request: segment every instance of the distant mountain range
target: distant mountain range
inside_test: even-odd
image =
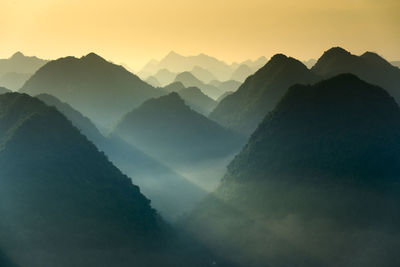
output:
[[[216,123],[192,110],[177,93],[170,93],[169,95],[147,101],[138,108],[125,115],[113,133],[152,156],[164,162],[172,163],[189,162],[220,157],[228,155],[234,152],[241,146],[243,139],[238,135],[230,131],[225,129]]]
[[[400,220],[400,179],[400,108],[389,94],[380,87],[369,84],[350,74],[343,74],[312,85],[296,85],[290,88],[273,111],[265,117],[244,148],[228,166],[228,170],[215,194],[209,196],[183,223],[199,239],[242,266],[342,266],[395,266],[400,264],[396,246],[399,242],[400,234],[398,227]]]
[[[7,59],[0,59],[0,86],[3,86],[15,91],[22,87],[23,84],[41,67],[49,61],[41,59],[34,57],[29,57],[24,55],[19,51]]]
[[[122,67],[113,64],[93,53],[91,53],[81,58],[67,57],[51,61],[38,70],[24,85],[20,91],[32,95],[36,95],[44,93],[52,95],[67,103],[91,119],[96,125],[102,129],[110,129],[121,117],[125,113],[136,107],[149,98],[163,95],[162,90],[153,87],[139,79],[139,78]]]
[[[214,80],[224,81],[231,80],[242,82],[251,74],[255,72],[264,65],[267,61],[266,57],[261,57],[254,61],[249,60],[239,63],[234,63],[230,65],[222,61],[204,54],[200,54],[196,56],[183,56],[174,52],[171,52],[160,61],[152,60],[147,64],[143,68],[138,74],[142,78],[146,79],[150,76],[154,76],[164,86],[172,82],[171,77],[171,73],[175,73],[190,72],[195,76],[206,84]]]

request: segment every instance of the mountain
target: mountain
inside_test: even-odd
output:
[[[161,61],[157,61],[153,60],[146,65],[140,72],[140,73],[144,74],[148,73],[153,74],[162,69],[167,69],[172,72],[179,73],[187,71],[191,71],[195,66],[200,67],[210,72],[217,77],[218,80],[226,80],[230,78],[232,70],[228,64],[213,57],[208,56],[204,54],[200,54],[196,56],[184,56],[172,51],[164,57]]]
[[[295,59],[281,54],[277,54],[271,58],[265,66],[260,69],[253,75],[246,79],[236,92],[224,98],[217,106],[209,117],[225,127],[229,128],[246,135],[250,135],[268,112],[273,109],[290,86],[299,83],[311,83],[317,80],[316,75],[311,72],[306,66],[299,61]]]
[[[22,266],[55,266],[50,263],[60,261],[57,266],[70,266],[86,262],[87,266],[104,265],[107,257],[114,256],[110,261],[116,264],[125,264],[118,259],[119,249],[132,263],[136,255],[139,260],[152,261],[151,257],[145,255],[150,247],[156,249],[158,241],[163,243],[162,226],[156,213],[150,206],[150,201],[141,194],[139,188],[131,183],[128,177],[124,175],[62,115],[53,108],[47,106],[37,99],[24,95],[15,93],[0,95],[0,151],[1,215],[8,220],[1,220],[1,248],[6,247],[14,258],[18,258]],[[138,250],[138,254],[129,253],[129,248]]]
[[[161,86],[164,86],[170,84],[175,79],[176,75],[177,74],[170,71],[169,70],[164,68],[165,69],[160,69],[155,75],[154,73],[154,77],[160,82]]]
[[[254,70],[247,65],[246,64],[242,64],[232,73],[231,78],[231,80],[235,80],[237,81],[244,82],[246,78],[250,76],[250,75],[254,73]]]
[[[156,77],[152,76],[148,77],[145,81],[145,82],[154,87],[161,87],[161,84]]]
[[[164,162],[173,163],[201,161],[205,159],[210,160],[214,158],[225,156],[237,150],[240,146],[243,140],[241,137],[223,128],[214,122],[192,110],[177,93],[170,93],[169,95],[147,101],[138,108],[125,115],[116,128],[113,134],[121,137],[125,140],[152,156]]]
[[[213,80],[208,84],[216,87],[222,92],[228,92],[235,91],[240,87],[242,83],[235,80],[229,80],[222,82],[217,80]]]
[[[203,93],[201,90],[196,87],[190,87],[182,89],[178,92],[178,93],[180,97],[184,100],[187,105],[197,112],[206,116],[214,109],[217,104],[217,102]]]
[[[232,63],[230,67],[234,70],[235,70],[242,65],[246,65],[252,69],[252,73],[254,73],[268,62],[267,58],[263,56],[262,56],[255,60],[253,60],[249,59],[239,63],[235,62],[236,63]]]
[[[192,74],[199,79],[204,83],[206,84],[213,80],[216,80],[216,77],[209,71],[201,67],[197,66],[195,66],[191,71]]]
[[[310,69],[316,64],[317,60],[315,59],[311,59],[303,61],[302,61],[304,65],[308,66],[306,67]]]
[[[325,52],[311,70],[322,77],[328,78],[341,73],[351,73],[370,83],[378,85],[384,88],[395,98],[398,103],[400,103],[400,69],[391,65],[391,64],[377,54],[371,52],[367,52],[359,56],[354,55],[340,47],[334,47]]]
[[[49,106],[55,107],[76,127],[92,142],[109,157],[110,161],[114,163],[118,168],[131,177],[134,183],[140,186],[142,192],[152,200],[152,204],[164,217],[170,221],[174,221],[180,216],[195,206],[206,194],[206,192],[192,183],[186,178],[175,172],[131,145],[125,142],[116,136],[108,137],[103,136],[92,122],[87,118],[67,104],[50,95],[41,94],[36,97]]]
[[[175,79],[174,82],[180,82],[186,87],[196,87],[203,91],[204,93],[214,99],[218,98],[223,92],[216,87],[212,85],[209,85],[205,84],[197,78],[191,73],[186,71],[178,74]]]
[[[175,82],[170,84],[163,88],[164,91],[169,93],[174,92],[178,93],[188,106],[190,106],[194,110],[206,116],[214,109],[216,105],[216,101],[205,94],[197,87],[190,87],[186,88],[181,82]]]
[[[41,67],[48,62],[48,61],[34,57],[29,57],[24,55],[19,51],[7,59],[0,59],[0,86],[4,86],[13,90],[17,90],[28,80],[30,76],[34,73]]]
[[[154,88],[141,80],[136,76],[126,70],[121,66],[114,65],[93,53],[91,53],[80,58],[70,57],[62,58],[49,62],[37,71],[25,84],[20,91],[34,95],[45,93],[50,94],[69,104],[89,118],[99,127],[103,129],[109,129],[122,115],[149,98],[159,96],[164,93],[160,90]]]
[[[216,101],[216,102],[220,102],[226,97],[229,95],[233,94],[235,92],[231,91],[228,91],[226,92],[219,97]]]
[[[350,74],[343,74],[313,85],[296,85],[291,87],[274,110],[266,116],[244,148],[228,166],[228,170],[215,194],[209,196],[184,223],[203,242],[245,266],[397,266],[400,262],[396,248],[399,244],[400,202],[400,108],[389,94],[380,87],[369,84]]]
[[[11,92],[10,90],[4,87],[0,87],[0,94],[2,94],[6,93]]]
[[[0,223],[0,245],[5,254],[0,256],[0,260],[8,258],[14,260],[16,264],[23,266],[59,267],[78,266],[213,266],[214,261],[219,262],[219,258],[214,256],[203,247],[164,223],[155,210],[151,208],[149,200],[141,194],[139,187],[133,185],[130,179],[120,171],[83,135],[59,112],[53,107],[49,107],[39,100],[23,94],[12,93],[0,96],[0,211],[3,218]],[[221,266],[226,266],[222,261]]]
[[[166,85],[168,86],[163,87],[163,89],[164,91],[169,93],[173,92],[177,92],[185,88],[185,87],[182,82],[173,82],[173,83]]]

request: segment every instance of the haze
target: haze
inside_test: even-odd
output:
[[[17,50],[44,58],[55,58],[67,55],[81,56],[92,50],[117,63],[125,63],[136,71],[152,58],[159,59],[171,50],[187,55],[197,54],[202,52],[230,62],[256,58],[262,55],[269,57],[278,52],[285,53],[301,59],[318,58],[327,47],[342,46],[357,54],[367,50],[377,52],[389,60],[400,60],[400,32],[400,2],[396,0],[349,0],[327,1],[308,0],[283,2],[264,0],[238,0],[234,1],[222,0],[205,0],[201,1],[179,0],[164,1],[158,0],[137,1],[117,0],[111,2],[104,0],[36,0],[1,0],[0,5],[1,47],[0,58],[8,57]]]

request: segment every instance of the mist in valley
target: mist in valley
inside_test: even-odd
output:
[[[153,2],[105,1],[21,1],[0,3],[0,23],[3,27],[0,55],[0,267],[294,267],[396,267],[400,265],[400,76],[397,30],[399,4],[393,0],[386,3],[362,0],[350,5],[345,1],[332,3],[317,1],[278,3],[268,1],[232,2],[228,3],[205,0],[201,4],[188,1]]]

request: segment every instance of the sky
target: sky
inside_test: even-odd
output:
[[[195,55],[202,53],[219,58],[229,63],[258,58],[260,56],[270,57],[276,53],[282,53],[303,60],[319,57],[326,50],[333,46],[340,46],[355,54],[361,54],[366,51],[374,51],[389,60],[400,60],[400,0],[338,0],[334,1],[316,0],[289,1],[251,0],[141,0],[0,0],[0,58],[7,58],[17,51],[47,59],[52,59],[68,55],[81,56],[90,52],[94,52],[116,63],[128,65],[131,69],[138,70],[152,58],[160,59],[172,50],[183,55]]]

